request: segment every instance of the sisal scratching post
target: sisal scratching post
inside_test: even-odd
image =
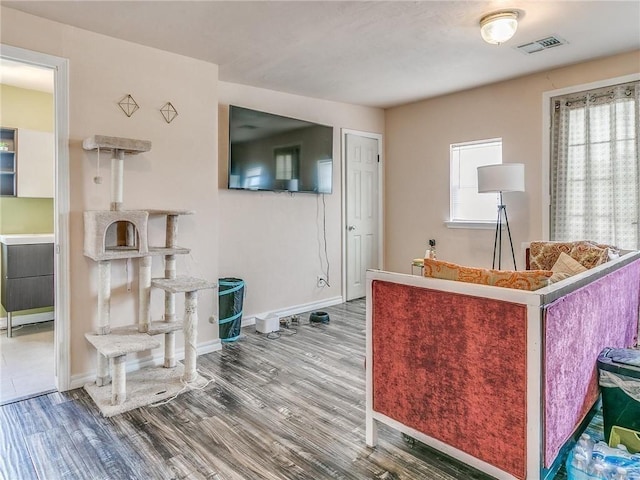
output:
[[[172,248],[177,246],[178,219],[178,215],[168,214],[166,221],[166,247]]]
[[[144,256],[139,258],[139,320],[138,331],[141,333],[145,333],[149,331],[150,315],[151,282],[151,269],[152,261],[150,256]]]
[[[101,335],[110,333],[110,308],[111,286],[111,265],[109,260],[103,260],[98,262],[99,270],[98,310],[98,326],[97,333]]]
[[[175,332],[166,332],[164,342],[164,368],[174,368],[177,364],[175,356]],[[167,215],[166,220],[166,227],[165,244],[167,248],[175,248],[177,245],[178,219],[178,215]],[[171,292],[165,291],[165,322],[175,321],[175,294]],[[176,255],[165,255],[165,278],[172,279],[176,278]]]
[[[197,377],[196,363],[197,353],[196,347],[197,335],[197,324],[198,320],[197,313],[197,291],[190,291],[185,293],[185,308],[184,331],[185,346],[184,347],[185,354],[184,363],[185,366],[183,380],[188,383],[195,381]]]
[[[112,197],[111,208],[112,211],[118,211],[122,209],[123,201],[124,166],[124,157],[125,153],[124,150],[118,149],[114,149],[112,154],[111,165],[111,199]]]
[[[103,355],[99,352],[97,352],[97,363],[96,386],[104,386],[109,384],[111,380],[109,370],[109,359]]]
[[[176,321],[175,308],[175,293],[167,291],[165,293],[165,316],[164,320],[167,322]],[[176,279],[176,255],[165,255],[165,279]]]
[[[124,403],[126,399],[126,355],[120,355],[112,359],[113,363],[113,372],[112,395],[111,401],[112,405],[118,405]]]
[[[164,368],[174,368],[177,364],[175,356],[175,332],[165,332],[164,347]]]
[[[175,349],[175,332],[165,332],[164,347],[165,347],[164,360],[164,368],[173,368],[176,366]],[[165,291],[165,322],[171,322],[176,320],[175,309],[175,293]],[[167,255],[165,258],[165,278],[170,279],[176,279],[176,259],[175,255]],[[167,244],[169,244],[169,239],[167,236]]]

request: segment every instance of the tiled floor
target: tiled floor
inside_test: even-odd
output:
[[[54,372],[54,322],[50,321],[14,328],[12,338],[7,338],[5,330],[0,331],[0,404],[6,403],[35,394],[55,389]]]

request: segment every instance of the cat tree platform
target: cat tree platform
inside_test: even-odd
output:
[[[129,247],[112,247],[105,250],[104,253],[83,252],[85,256],[95,261],[139,258],[148,256],[186,255],[190,253],[190,249],[182,247],[149,247],[147,253],[142,253]]]
[[[83,140],[83,150],[94,150],[99,149],[121,151],[125,154],[136,154],[150,151],[152,143],[149,141],[101,135],[94,135]]]
[[[93,384],[85,384],[85,389],[101,412],[104,417],[110,417],[138,408],[155,404],[167,400],[192,389],[206,385],[207,381],[204,377],[198,375],[196,379],[188,384],[183,383],[184,367],[180,362],[175,368],[147,368],[129,373],[127,379],[128,396],[124,402],[117,404],[113,403],[110,389]]]
[[[110,334],[106,335],[94,333],[89,333],[85,334],[85,338],[96,348],[96,350],[107,358],[113,358],[128,354],[149,350],[160,347],[160,342],[146,333],[138,333],[138,326],[125,326],[111,329]]]

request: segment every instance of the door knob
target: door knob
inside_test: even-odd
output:
[[[348,231],[352,231],[356,229],[357,228],[353,225],[350,225],[346,228],[348,228]]]

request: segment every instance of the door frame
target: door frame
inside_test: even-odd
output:
[[[382,134],[342,128],[341,133],[341,221],[342,265],[342,285],[341,294],[344,302],[347,300],[347,237],[346,233],[347,209],[347,185],[346,172],[347,162],[346,135],[354,135],[377,140],[378,144],[378,153],[379,159],[378,166],[378,237],[378,263],[379,269],[384,270],[384,238],[383,234],[384,230],[384,171],[383,138]]]
[[[55,365],[55,383],[58,391],[67,391],[70,386],[70,313],[69,230],[70,196],[69,189],[69,104],[68,59],[63,58],[8,45],[0,44],[0,56],[14,61],[52,69],[54,73],[54,107],[55,123],[54,127],[55,143],[55,191],[54,204],[55,256],[54,265],[55,307],[54,337]]]

